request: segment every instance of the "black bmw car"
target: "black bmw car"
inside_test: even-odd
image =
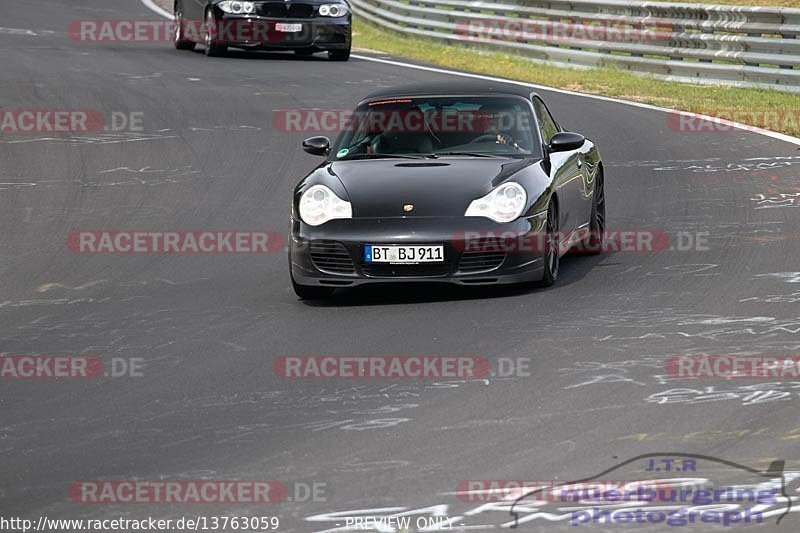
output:
[[[418,85],[376,92],[360,102],[333,145],[325,136],[305,139],[304,151],[327,158],[295,187],[292,207],[289,258],[292,286],[299,297],[311,299],[330,296],[336,288],[379,282],[445,282],[474,285],[538,282],[548,286],[557,280],[560,256],[580,243],[588,253],[601,253],[605,231],[605,199],[602,161],[595,145],[580,134],[563,131],[540,97],[524,87],[484,83]]]
[[[254,1],[234,0],[174,0],[175,30],[173,38],[176,49],[192,50],[199,43],[204,45],[206,56],[223,56],[229,48],[272,50],[291,50],[300,55],[310,55],[316,52],[326,51],[330,60],[347,61],[350,55],[351,45],[352,17],[349,3],[345,0],[258,0]]]

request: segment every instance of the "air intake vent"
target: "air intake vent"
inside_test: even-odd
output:
[[[354,272],[353,262],[348,252],[341,243],[334,241],[317,240],[310,243],[310,252],[313,263],[320,270],[335,273],[339,273],[350,274]]]
[[[450,274],[451,265],[445,263],[429,264],[426,263],[414,265],[399,265],[379,263],[372,263],[370,264],[365,264],[362,268],[363,273],[369,277],[378,278],[382,277],[386,278],[405,277],[441,277]]]
[[[490,246],[478,245],[476,250],[470,250],[469,248],[462,254],[459,266],[459,271],[464,272],[476,272],[492,270],[500,266],[504,261],[506,257],[506,253],[499,244],[493,243]]]

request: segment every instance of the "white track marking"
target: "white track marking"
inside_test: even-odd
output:
[[[159,6],[152,0],[142,0],[142,3],[148,8],[162,16],[173,20],[173,14],[167,11]]]

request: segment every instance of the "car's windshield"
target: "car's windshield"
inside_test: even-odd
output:
[[[337,160],[377,158],[391,156],[418,157],[453,156],[541,157],[541,147],[534,129],[535,123],[528,103],[521,97],[471,96],[467,97],[437,97],[397,98],[371,101],[360,106],[355,110],[348,126],[335,142],[331,157]]]

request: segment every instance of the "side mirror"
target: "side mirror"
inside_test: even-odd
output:
[[[554,152],[568,151],[575,150],[583,146],[585,139],[583,135],[571,132],[561,132],[554,135],[551,140],[549,146],[551,151]]]
[[[304,140],[302,144],[304,151],[312,155],[325,156],[330,152],[330,140],[324,136],[315,136]]]

